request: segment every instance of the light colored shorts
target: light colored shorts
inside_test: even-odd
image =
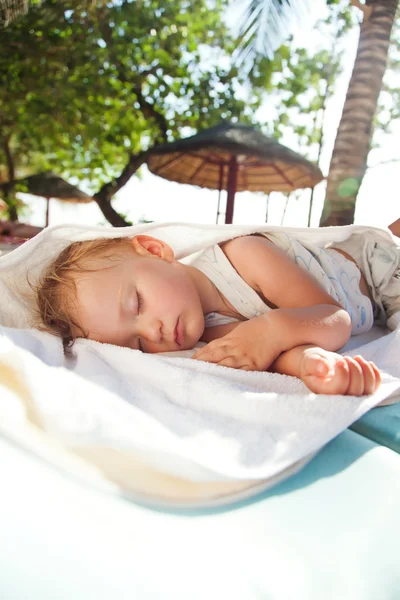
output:
[[[395,329],[400,322],[400,248],[390,242],[386,243],[376,237],[373,232],[354,234],[344,241],[333,246],[347,252],[356,262],[365,277],[373,302],[375,322],[387,326],[391,329]]]

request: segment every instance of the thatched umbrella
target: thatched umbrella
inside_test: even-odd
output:
[[[13,184],[22,184],[24,188],[23,192],[33,195],[45,198],[47,200],[46,213],[46,227],[49,223],[49,207],[51,198],[66,202],[81,203],[87,203],[92,202],[93,198],[78,188],[52,172],[50,171],[29,176],[23,179],[15,180]]]
[[[267,193],[274,191],[289,192],[302,188],[313,187],[324,178],[318,167],[297,153],[284,146],[272,138],[265,135],[253,127],[239,124],[224,123],[200,132],[193,136],[157,146],[149,152],[147,163],[149,170],[153,173],[171,181],[195,185],[210,189],[227,190],[227,206],[225,222],[232,224],[235,193],[239,191],[261,191]]]

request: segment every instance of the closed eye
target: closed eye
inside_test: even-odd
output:
[[[143,298],[141,294],[137,291],[137,300],[138,312],[139,314],[143,306]]]

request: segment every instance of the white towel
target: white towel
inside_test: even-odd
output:
[[[18,393],[9,406],[1,393],[2,413],[0,429],[6,427],[9,434],[24,418],[92,464],[100,465],[96,450],[115,451],[119,460],[107,462],[107,478],[115,482],[123,489],[136,486],[116,475],[123,455],[128,469],[139,461],[153,469],[184,481],[202,484],[239,484],[218,493],[233,493],[243,486],[253,489],[257,482],[275,481],[305,462],[317,451],[367,411],[400,390],[400,329],[353,350],[351,354],[362,353],[366,359],[374,360],[383,372],[383,384],[376,393],[368,397],[314,395],[297,379],[276,374],[238,371],[182,357],[153,355],[86,340],[76,341],[74,360],[64,358],[60,340],[48,334],[9,327],[24,327],[32,317],[32,294],[25,281],[28,272],[32,284],[56,253],[70,241],[104,236],[131,235],[145,231],[169,242],[181,257],[221,240],[253,231],[276,229],[266,227],[204,226],[166,224],[120,229],[110,229],[62,226],[50,228],[20,248],[0,259],[0,309],[5,326],[0,330],[0,382],[11,369],[26,388],[26,394]],[[351,227],[319,230],[291,230],[321,244],[347,237],[350,232],[363,228]],[[196,488],[191,498],[204,496],[208,493]],[[382,237],[391,235],[382,229]]]
[[[374,230],[378,236],[387,241],[396,239],[389,230],[351,225],[344,227],[316,228],[284,228],[273,226],[202,225],[179,223],[152,223],[123,228],[90,227],[81,225],[61,225],[48,228],[10,253],[0,257],[0,324],[9,327],[23,328],[32,325],[35,310],[34,297],[32,289],[43,271],[66,246],[75,241],[94,239],[101,237],[108,238],[132,236],[143,233],[157,237],[171,245],[177,258],[181,259],[209,246],[238,236],[259,232],[285,231],[298,237],[299,241],[307,241],[323,247],[333,241],[342,241],[354,232],[358,232]]]

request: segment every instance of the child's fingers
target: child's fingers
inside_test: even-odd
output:
[[[217,363],[219,366],[223,366],[236,369],[247,370],[247,371],[251,370],[255,370],[254,368],[252,369],[250,365],[245,364],[241,358],[242,357],[228,356],[223,359]]]
[[[376,389],[378,389],[381,383],[381,373],[377,366],[372,362],[370,362],[371,365],[374,371],[376,380]]]
[[[210,354],[210,344],[206,344],[208,345],[204,346],[195,352],[192,356],[193,359],[201,360],[206,356]]]
[[[247,370],[251,370],[250,366],[244,364],[240,357],[232,356],[227,356],[226,353],[220,359],[218,358],[219,354],[215,352],[211,355],[204,355],[195,359],[202,361],[211,363],[231,368]],[[195,358],[194,356],[191,358]]]
[[[223,344],[216,339],[197,351],[192,357],[194,359],[219,365],[237,369],[250,370],[257,370],[255,366],[251,367],[248,360],[239,353],[235,353],[234,349],[229,347],[227,344]]]
[[[348,357],[345,357],[349,370],[349,384],[348,388],[346,392],[347,395],[360,396],[364,394],[364,377],[362,368],[360,364],[352,358]]]
[[[370,361],[366,361],[362,356],[357,356],[353,358],[345,357],[349,368],[350,378],[349,386],[347,392],[348,395],[352,395],[359,396],[374,393],[379,386],[381,381],[380,373],[376,366]]]
[[[370,394],[374,393],[379,385],[379,383],[377,383],[376,374],[373,363],[367,361],[361,356],[357,356],[353,358],[361,367],[363,372],[364,382],[364,394]]]
[[[215,344],[211,342],[196,352],[192,357],[193,359],[200,360],[207,362],[218,363],[225,358],[227,358],[228,354],[227,349],[222,345]]]

